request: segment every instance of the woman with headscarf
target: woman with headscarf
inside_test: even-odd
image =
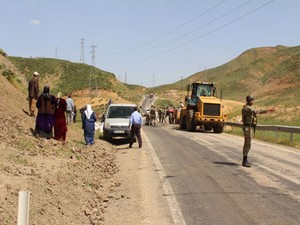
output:
[[[52,95],[50,94],[50,90],[49,86],[45,86],[43,90],[43,93],[39,96],[37,101],[36,106],[38,109],[38,114],[36,120],[36,134],[42,137],[47,137],[45,138],[49,139],[53,137],[52,129],[54,124],[54,110],[56,106],[56,98]]]
[[[57,107],[55,108],[54,117],[55,118],[54,125],[54,139],[60,141],[64,142],[63,143],[64,145],[66,138],[66,134],[67,130],[66,119],[65,115],[66,109],[67,104],[65,99],[62,98],[62,93],[60,92],[58,92],[57,97],[57,102],[56,100]]]
[[[91,105],[87,104],[86,108],[82,114],[82,127],[84,130],[84,135],[85,141],[87,145],[91,145],[94,144],[94,140],[95,126],[96,118],[95,114],[92,109]]]

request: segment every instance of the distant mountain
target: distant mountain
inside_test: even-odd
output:
[[[266,47],[250,49],[246,51],[236,58],[225,64],[215,68],[199,72],[183,80],[169,85],[165,85],[154,88],[154,92],[162,93],[168,90],[181,90],[182,86],[197,81],[206,81],[215,82],[219,92],[219,94],[221,90],[223,94],[223,98],[233,100],[244,101],[246,95],[253,94],[258,103],[263,105],[292,104],[300,104],[300,46],[293,47],[277,46],[275,47]]]

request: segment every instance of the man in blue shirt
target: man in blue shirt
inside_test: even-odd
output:
[[[134,107],[134,112],[131,114],[129,124],[129,128],[131,128],[131,137],[130,141],[129,148],[132,148],[134,137],[136,135],[139,145],[139,148],[143,147],[142,146],[142,142],[141,135],[140,131],[142,123],[142,117],[138,110],[137,106]]]

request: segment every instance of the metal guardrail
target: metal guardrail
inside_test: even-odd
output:
[[[300,134],[300,127],[296,126],[289,126],[271,125],[259,125],[259,123],[256,127],[256,130],[265,131],[271,131],[275,132],[275,136],[276,140],[277,143],[278,133],[279,132],[289,133],[290,135],[290,144],[294,143],[293,142],[293,138],[294,134]],[[238,127],[242,128],[242,123],[230,122],[226,122],[225,125],[228,126],[234,127]]]

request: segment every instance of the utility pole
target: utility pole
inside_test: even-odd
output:
[[[181,91],[183,91],[183,76],[179,77],[181,78]]]
[[[155,81],[155,74],[153,72],[153,87],[154,89]]]
[[[92,75],[94,75],[95,71],[95,57],[96,59],[95,55],[96,51],[94,50],[98,47],[94,45],[93,45],[89,47],[93,48],[92,49],[91,51],[92,55],[92,59],[91,64],[92,66],[89,79],[89,89],[90,95],[91,97],[92,87]],[[96,81],[96,86],[97,86],[97,79]],[[97,91],[97,87],[96,87],[96,91]]]
[[[56,46],[55,48],[55,58],[57,59],[58,52],[58,48]]]
[[[86,39],[81,38],[81,43],[80,41],[81,47],[80,62],[81,63],[85,63],[84,56],[84,40]]]

